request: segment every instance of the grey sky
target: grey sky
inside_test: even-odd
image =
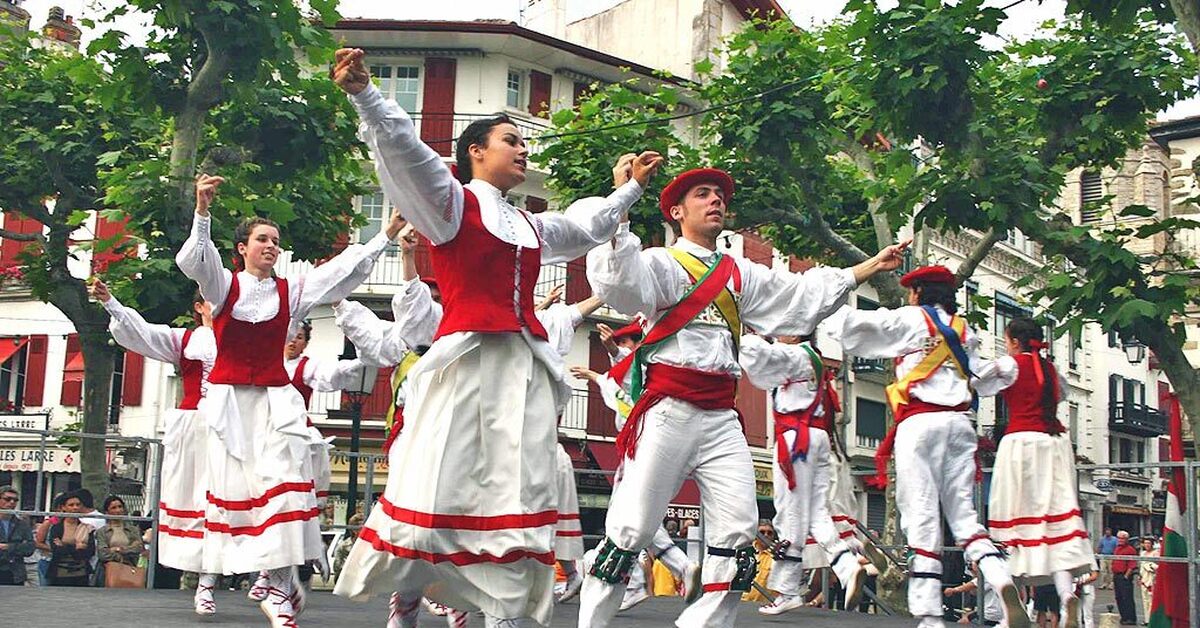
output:
[[[341,0],[340,9],[343,16],[404,19],[440,19],[445,20],[498,19],[518,20],[521,8],[529,0],[455,0],[451,2],[397,2],[393,0]],[[1001,27],[1001,36],[1020,38],[1030,35],[1043,21],[1062,17],[1066,0],[1027,0],[1008,10],[1009,18]],[[113,6],[118,0],[27,0],[21,4],[33,15],[32,24],[39,28],[45,21],[49,8],[56,5],[64,8],[67,14],[81,18],[99,16],[98,6]],[[820,24],[838,16],[846,0],[833,0],[818,2],[811,0],[779,0],[794,22],[803,25]],[[624,0],[566,0],[568,22],[604,10]],[[1200,98],[1178,103],[1161,115],[1160,119],[1171,119],[1200,114]],[[135,35],[141,28],[135,21],[124,28]],[[1009,4],[1013,0],[990,0],[990,4],[1000,6]]]

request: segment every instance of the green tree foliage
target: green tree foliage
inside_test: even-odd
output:
[[[125,34],[109,29],[92,42],[86,54],[39,49],[28,40],[12,36],[0,44],[0,110],[7,116],[0,130],[0,209],[36,219],[47,228],[25,255],[26,278],[34,295],[60,308],[79,332],[85,367],[83,432],[105,432],[114,349],[108,345],[106,313],[88,300],[84,279],[68,269],[75,251],[69,236],[95,210],[111,221],[129,220],[121,236],[85,245],[107,252],[138,252],[92,270],[106,279],[121,300],[143,311],[152,322],[168,322],[186,311],[194,286],[177,271],[172,258],[190,231],[194,177],[200,169],[228,179],[214,210],[214,235],[220,248],[228,252],[234,224],[243,217],[262,214],[282,224],[283,244],[304,260],[328,256],[336,236],[356,220],[351,201],[368,180],[359,160],[366,154],[355,137],[356,116],[346,98],[323,76],[305,70],[324,66],[332,56],[333,41],[322,25],[336,19],[333,2],[309,2],[313,15],[304,14],[292,3],[249,0],[236,2],[132,2],[121,5],[107,19],[140,10],[153,25],[145,43],[134,45]],[[106,482],[103,448],[86,439],[81,448],[85,485],[102,492]],[[111,22],[84,26],[111,29]]]

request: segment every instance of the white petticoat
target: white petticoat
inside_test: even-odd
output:
[[[1055,571],[1068,571],[1077,576],[1097,569],[1091,544],[1082,519],[1076,488],[1077,479],[1070,439],[1065,435],[1054,436],[1041,432],[1017,432],[1003,437],[998,448],[990,490],[988,526],[993,539],[1006,545],[1009,556],[1009,567],[1014,578],[1024,578],[1028,584],[1047,584]]]
[[[304,472],[311,445],[302,398],[293,386],[259,387],[211,384],[200,406],[211,430],[207,441],[208,487],[204,547],[204,572],[229,574],[254,572],[302,564],[321,555],[323,547],[318,525],[319,513],[312,478]]]
[[[558,520],[555,532],[555,543],[554,548],[556,560],[574,561],[583,558],[584,548],[573,462],[561,444],[558,444],[556,450],[556,480],[558,500]]]
[[[172,409],[164,418],[163,455],[158,513],[159,523],[158,562],[169,567],[186,571],[199,572],[203,567],[202,561],[206,502],[207,476],[205,469],[208,426],[198,410]]]
[[[376,593],[421,592],[432,600],[460,610],[481,610],[498,619],[528,618],[548,626],[553,604],[553,552],[558,505],[555,470],[556,410],[561,394],[559,384],[521,336],[514,334],[479,335],[478,343],[437,370],[416,368],[408,375],[413,389],[405,410],[405,428],[390,449],[388,484],[349,554],[334,593],[362,599]]]

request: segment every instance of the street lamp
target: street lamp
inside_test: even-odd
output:
[[[363,400],[371,394],[377,377],[378,369],[363,365],[358,368],[358,376],[350,387],[343,390],[343,394],[350,399],[352,428],[348,473],[348,491],[346,516],[348,525],[349,519],[355,514],[358,498],[358,456],[360,445],[360,438]],[[355,347],[347,341],[345,350],[340,359],[349,360],[356,358]]]
[[[1128,339],[1123,341],[1122,347],[1130,364],[1138,364],[1146,357],[1146,346],[1135,339]]]

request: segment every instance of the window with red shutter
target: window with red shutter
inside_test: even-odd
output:
[[[24,383],[23,406],[28,407],[39,407],[43,405],[48,344],[48,337],[44,335],[32,335],[28,344]]]
[[[92,266],[93,272],[103,272],[109,264],[123,257],[123,253],[117,251],[128,239],[124,237],[118,237],[126,230],[128,223],[128,218],[117,221],[111,221],[101,216],[97,216],[95,235],[95,247],[92,257]]]
[[[551,75],[533,70],[530,73],[530,96],[528,110],[533,115],[546,118],[549,117],[551,94]]]
[[[393,368],[380,368],[371,394],[363,400],[362,413],[362,419],[383,420],[394,399],[390,386],[390,379]],[[351,407],[348,399],[344,394],[342,407],[347,409]]]
[[[425,61],[424,93],[422,107],[420,133],[421,139],[442,156],[450,156],[452,152],[451,141],[446,141],[455,136],[454,127],[454,108],[456,77],[456,60],[452,58],[444,58],[428,57]]]
[[[587,431],[590,435],[612,437],[616,437],[615,418],[614,413],[605,405],[597,387],[589,382],[588,392]],[[608,371],[611,365],[609,354],[600,341],[598,332],[592,331],[589,335],[589,369],[599,373],[604,373]]]
[[[142,393],[144,377],[144,356],[133,352],[125,352],[121,402],[121,406],[142,406]]]
[[[737,406],[744,420],[744,428],[748,444],[752,446],[766,447],[767,443],[767,398],[765,392],[754,387],[749,382],[748,378],[740,378],[738,382]]]
[[[577,303],[592,296],[592,290],[586,276],[586,256],[567,262],[566,303]]]
[[[67,338],[67,346],[64,361],[64,367],[62,391],[60,405],[71,407],[77,407],[81,406],[84,369],[84,365],[79,338],[77,334],[70,334]]]
[[[36,234],[42,232],[42,224],[34,219],[26,218],[14,211],[3,212],[3,229],[19,234]],[[25,248],[39,246],[34,242],[30,242],[4,238],[0,238],[0,268],[19,264],[18,255]]]

